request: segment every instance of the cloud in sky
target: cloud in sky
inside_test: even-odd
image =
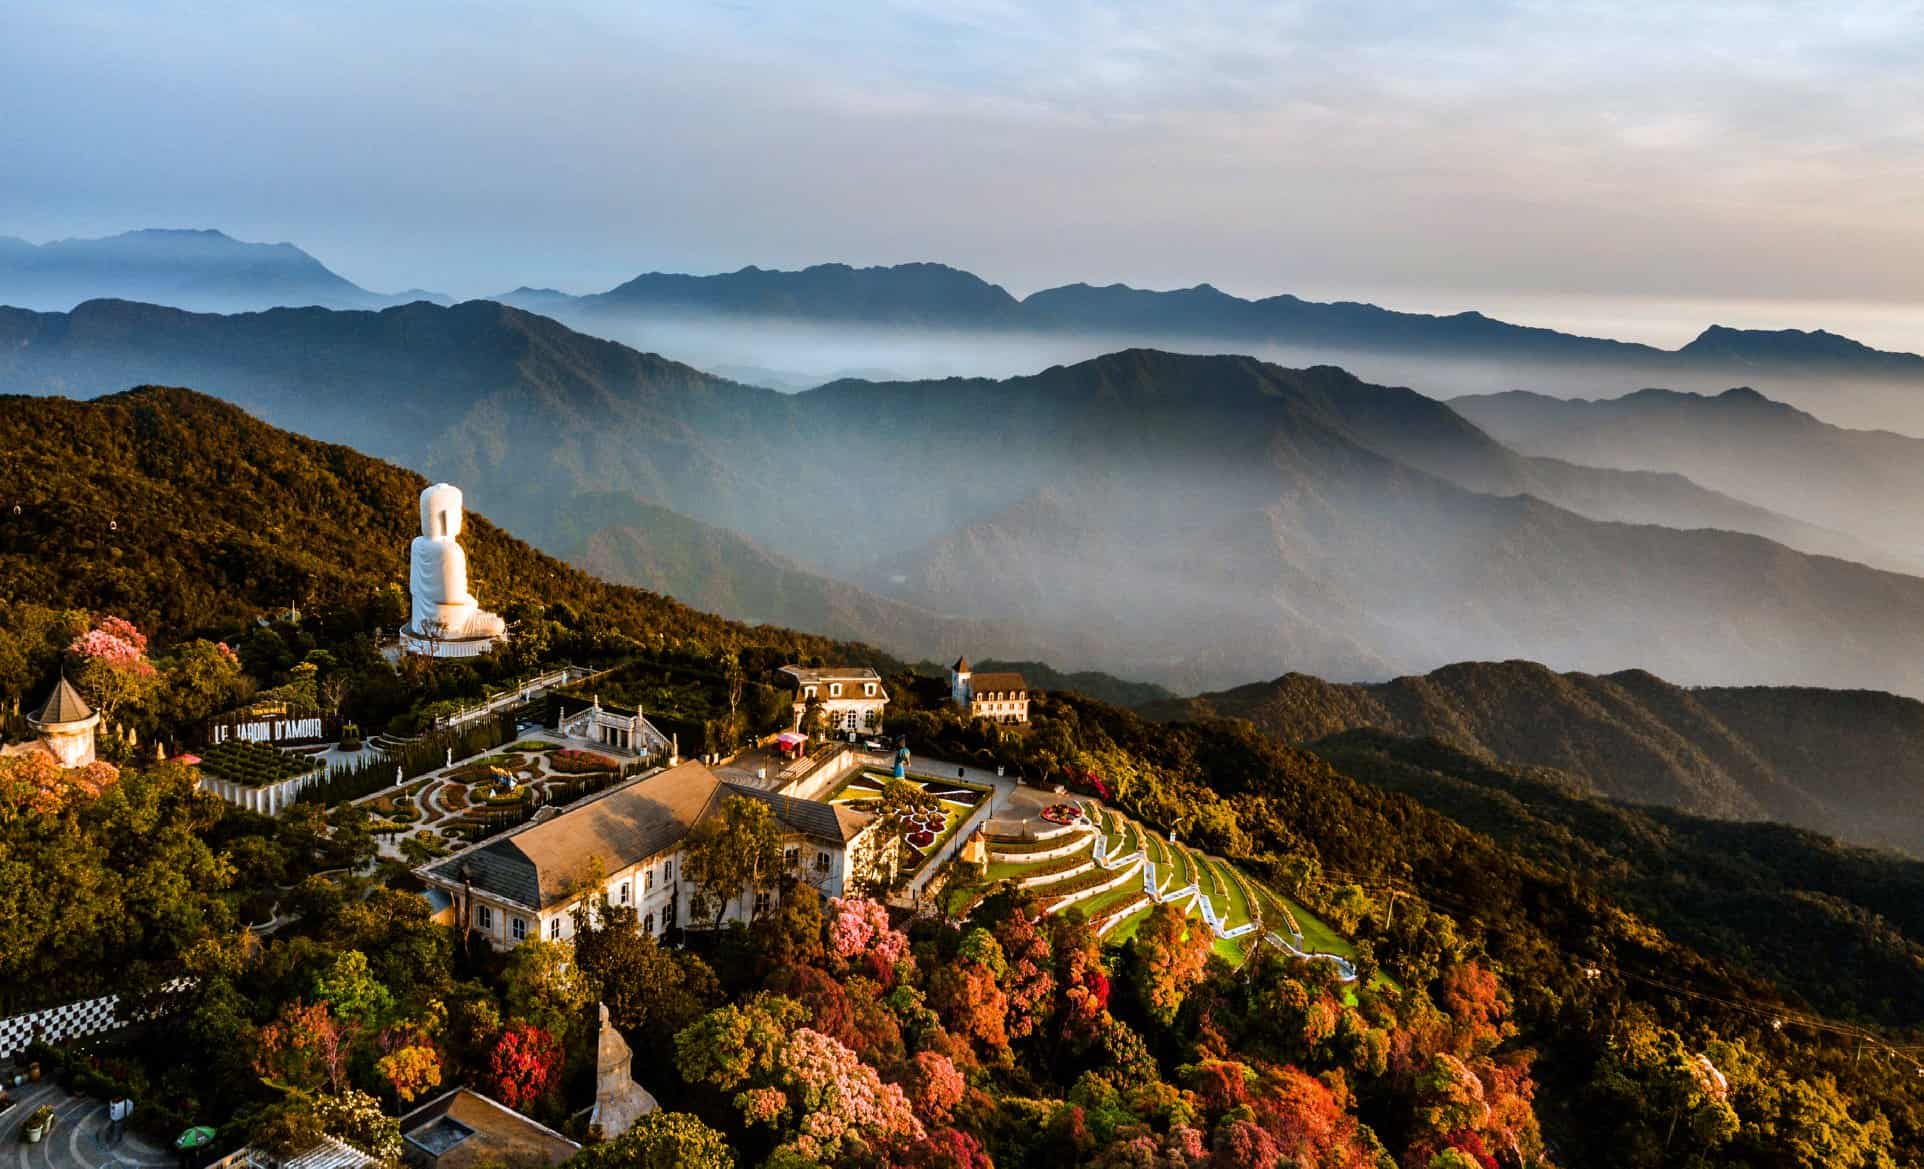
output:
[[[895,3],[209,3],[67,1],[10,5],[1,22],[0,230],[38,239],[146,226],[219,226],[246,238],[295,240],[363,284],[485,294],[523,283],[597,289],[638,272],[934,258],[968,267],[1019,291],[1076,278],[1171,287],[1207,280],[1237,292],[1526,302],[1530,297],[1924,301],[1924,13],[1916,3],[1077,3],[1072,0],[901,0]]]

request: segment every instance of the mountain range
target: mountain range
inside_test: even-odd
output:
[[[830,263],[789,271],[751,267],[710,276],[652,272],[588,296],[522,286],[495,298],[602,336],[782,389],[819,384],[849,370],[895,370],[916,378],[957,373],[1006,375],[1134,346],[1190,352],[1242,351],[1286,364],[1341,364],[1369,380],[1410,385],[1435,396],[1523,388],[1559,394],[1612,395],[1641,384],[1711,393],[1741,382],[1854,425],[1896,426],[1924,434],[1924,414],[1910,392],[1924,377],[1924,357],[1883,351],[1823,330],[1751,330],[1712,325],[1677,350],[1509,323],[1472,311],[1438,315],[1397,311],[1369,303],[1312,301],[1289,294],[1244,299],[1206,284],[1171,291],[1073,282],[1020,297],[963,269],[925,262],[872,267]],[[128,299],[202,311],[238,312],[280,307],[379,308],[421,299],[446,304],[444,295],[414,290],[386,296],[353,284],[295,245],[244,243],[217,231],[145,229],[108,237],[36,244],[0,237],[0,304],[59,311],[93,298]]]
[[[66,310],[85,300],[108,297],[150,302],[199,311],[234,312],[281,306],[315,305],[338,308],[377,308],[419,300],[446,302],[446,296],[415,290],[393,295],[373,293],[336,274],[309,253],[290,243],[265,244],[239,241],[218,230],[143,229],[101,238],[62,239],[39,245],[0,235],[0,303],[26,308]]]
[[[1871,686],[1924,694],[1924,581],[1790,548],[1789,543],[1852,554],[1850,539],[1708,491],[1678,476],[1601,470],[1516,454],[1438,401],[1325,367],[1294,371],[1247,358],[1127,351],[1025,377],[900,383],[838,382],[796,395],[741,386],[490,301],[348,313],[313,308],[221,316],[104,300],[64,313],[0,312],[0,388],[86,397],[153,380],[195,385],[282,424],[462,483],[479,506],[548,548],[617,577],[755,620],[793,622],[875,642],[904,657],[1042,659],[1194,691],[1295,669],[1338,678],[1386,677],[1480,656],[1525,656],[1597,672],[1642,665],[1688,682],[1762,681]]]
[[[1924,498],[1924,441],[1894,432],[1844,429],[1745,387],[1710,396],[1650,388],[1610,400],[1565,400],[1519,391],[1452,399],[1453,409],[1514,449],[1606,468],[1684,473],[1708,487],[1880,546],[1889,555],[1909,558],[1924,548],[1924,535],[1910,509]]]
[[[550,289],[519,288],[493,299],[555,316],[638,313],[743,317],[967,329],[1024,329],[1141,337],[1194,337],[1241,344],[1314,345],[1339,350],[1390,350],[1509,358],[1667,363],[1675,368],[1744,365],[1924,377],[1924,356],[1882,351],[1822,330],[1743,330],[1714,325],[1677,350],[1508,323],[1471,310],[1448,315],[1403,312],[1360,302],[1317,302],[1286,294],[1248,300],[1205,284],[1169,291],[1077,282],[1018,297],[970,272],[937,263],[922,262],[860,268],[834,262],[788,271],[748,266],[734,272],[700,276],[657,272],[640,275],[604,292],[576,297]]]
[[[1423,675],[1370,684],[1337,684],[1299,673],[1191,698],[1144,704],[1143,712],[1164,719],[1239,718],[1280,741],[1299,745],[1363,729],[1435,740],[1485,761],[1527,766],[1573,794],[1668,807],[1718,819],[1774,820],[1863,843],[1924,855],[1924,816],[1915,795],[1924,784],[1924,703],[1887,693],[1786,687],[1681,687],[1640,669],[1601,675],[1557,672],[1531,661],[1461,662]]]

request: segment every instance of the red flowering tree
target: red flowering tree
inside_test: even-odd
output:
[[[560,1072],[563,1052],[559,1043],[547,1030],[525,1023],[517,1023],[508,1027],[497,1042],[490,1058],[490,1073],[496,1097],[511,1107],[522,1108],[543,1096],[554,1083]]]

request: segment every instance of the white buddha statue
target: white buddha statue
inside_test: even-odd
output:
[[[402,637],[409,651],[444,656],[470,656],[484,652],[505,633],[505,624],[499,616],[481,609],[469,589],[465,553],[458,542],[463,520],[462,492],[451,484],[438,483],[424,490],[420,497],[422,534],[411,542],[410,555],[411,620]]]

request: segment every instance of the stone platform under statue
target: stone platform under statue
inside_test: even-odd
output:
[[[481,609],[469,589],[465,552],[458,541],[464,514],[461,491],[448,483],[438,483],[424,490],[420,496],[421,534],[412,541],[410,552],[411,621],[399,631],[402,647],[407,653],[444,658],[481,656],[507,637],[505,622],[498,615]]]

